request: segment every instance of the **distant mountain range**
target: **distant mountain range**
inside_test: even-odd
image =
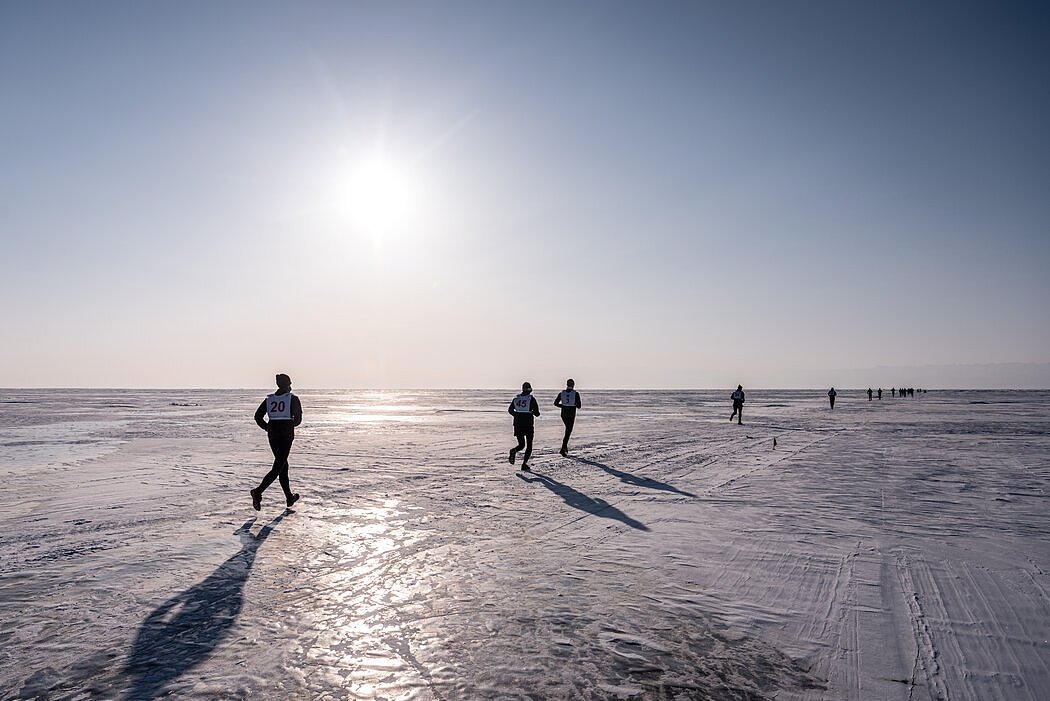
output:
[[[883,366],[835,371],[835,382],[843,386],[865,387],[877,383],[890,383],[882,387],[895,386],[954,389],[1050,389],[1050,363],[1032,363],[1010,362],[1005,363],[904,366]]]

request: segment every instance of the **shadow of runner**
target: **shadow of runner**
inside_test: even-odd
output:
[[[235,531],[242,543],[241,550],[224,562],[204,580],[169,599],[151,613],[141,625],[128,659],[121,671],[135,680],[124,698],[128,701],[141,701],[156,698],[166,684],[176,679],[207,659],[226,636],[234,624],[243,604],[243,589],[260,545],[284,517],[286,512],[273,519],[254,536],[249,529],[256,522],[254,516]]]
[[[645,531],[649,530],[646,525],[630,517],[604,500],[590,497],[541,473],[531,472],[532,479],[526,477],[524,473],[517,473],[518,478],[530,483],[538,482],[563,499],[566,504],[572,507],[602,518],[608,518],[617,520],[633,528]]]
[[[670,492],[688,497],[695,498],[695,494],[681,490],[669,484],[646,477],[640,477],[627,472],[621,471],[599,462],[583,458],[574,457],[573,460],[580,463],[596,467],[618,478],[624,482],[636,486]]]

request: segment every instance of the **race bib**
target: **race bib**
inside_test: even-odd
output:
[[[293,417],[291,415],[292,393],[285,394],[274,394],[268,395],[266,399],[267,415],[269,420],[289,420]]]
[[[574,390],[564,390],[559,394],[561,395],[560,400],[562,406],[567,407],[574,408],[576,403],[576,394]]]
[[[531,395],[518,395],[513,401],[514,410],[518,413],[530,413],[531,407],[531,402],[532,398]]]

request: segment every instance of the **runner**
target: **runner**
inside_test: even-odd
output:
[[[742,425],[742,409],[745,398],[745,394],[742,389],[742,385],[738,385],[737,389],[730,395],[733,403],[733,411],[730,417],[730,423],[735,416],[738,420],[738,425]]]
[[[294,437],[294,428],[302,423],[302,408],[299,398],[291,393],[291,380],[287,374],[276,374],[277,391],[264,399],[255,413],[255,421],[263,430],[267,431],[269,444],[274,455],[274,465],[257,488],[250,490],[253,508],[258,511],[261,507],[262,494],[275,479],[279,479],[286,498],[286,506],[291,507],[300,497],[299,493],[291,493],[288,476],[288,458]]]
[[[568,450],[568,442],[573,429],[577,410],[583,407],[582,405],[579,393],[573,388],[575,384],[573,379],[566,380],[566,389],[560,392],[554,401],[554,405],[561,408],[561,417],[565,427],[565,431],[562,445],[559,452],[563,456],[567,456]]]
[[[837,394],[833,386],[831,388],[827,394],[828,394],[831,409],[834,409],[835,402],[835,398]]]
[[[534,433],[534,418],[540,415],[538,403],[532,394],[532,388],[530,382],[524,382],[522,386],[522,392],[513,399],[508,407],[508,411],[513,417],[514,436],[518,439],[518,445],[509,451],[509,463],[514,465],[516,453],[524,448],[525,452],[523,458],[521,470],[526,472],[531,471],[527,461],[531,458]]]

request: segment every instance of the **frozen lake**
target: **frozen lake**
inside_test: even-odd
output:
[[[306,415],[291,454],[291,483],[303,500],[287,512],[277,483],[266,492],[261,513],[252,511],[248,494],[272,462],[264,434],[251,419],[264,391],[0,391],[0,470],[6,486],[0,513],[0,699],[230,699],[617,699],[1046,699],[1050,691],[1050,392],[944,392],[871,402],[858,391],[841,391],[833,413],[821,391],[748,391],[744,426],[729,423],[729,392],[589,391],[581,386],[583,400],[568,459],[557,455],[562,429],[552,390],[540,390],[533,475],[518,474],[505,458],[514,441],[505,408],[515,391],[299,391]]]

